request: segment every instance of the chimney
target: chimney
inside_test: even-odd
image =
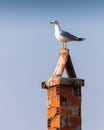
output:
[[[42,82],[42,87],[43,89],[47,89],[47,108],[48,112],[47,117],[47,124],[48,130],[81,130],[81,124],[82,120],[81,115],[81,102],[82,98],[81,91],[82,86],[84,86],[84,80],[82,79],[77,78],[72,62],[69,52],[70,51],[66,48],[61,48],[60,51],[59,55],[59,59],[57,63],[56,67],[52,75],[49,79],[44,82]],[[62,75],[65,68],[67,73],[67,78],[63,78]]]

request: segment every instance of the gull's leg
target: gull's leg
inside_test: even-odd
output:
[[[65,42],[64,44],[64,49],[65,47]]]
[[[63,42],[62,45],[63,48],[66,48],[66,42]]]
[[[64,43],[64,47],[66,48],[66,43]]]
[[[63,48],[66,48],[66,44],[67,43],[63,42]]]
[[[62,43],[62,47],[64,48],[64,43]]]

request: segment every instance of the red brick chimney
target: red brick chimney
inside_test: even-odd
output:
[[[82,98],[81,91],[81,87],[84,86],[84,80],[82,79],[78,79],[76,76],[76,74],[73,66],[69,52],[69,50],[65,48],[61,48],[60,53],[59,59],[53,74],[47,81],[43,82],[42,83],[42,88],[47,89],[47,104],[48,114],[47,124],[48,130],[81,130],[81,102]],[[67,78],[62,78],[62,75],[65,68],[68,76]]]

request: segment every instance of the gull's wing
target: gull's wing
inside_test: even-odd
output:
[[[79,41],[79,38],[73,35],[68,32],[64,31],[63,31],[59,34],[62,36],[67,38],[71,40]]]

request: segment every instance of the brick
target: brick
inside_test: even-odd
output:
[[[47,89],[47,95],[49,99],[51,96],[51,89]]]
[[[70,123],[71,123],[73,128],[79,128],[77,127],[81,126],[81,118],[79,117],[74,117],[76,118],[72,117],[70,119]]]
[[[59,107],[60,105],[60,97],[58,96],[55,97],[50,99],[51,101],[51,107]]]
[[[66,128],[60,128],[60,130],[71,130],[73,129],[68,127]]]
[[[55,116],[57,109],[58,108],[51,108],[49,109],[48,110],[48,118],[51,118]]]
[[[54,127],[59,128],[60,126],[60,116],[59,115],[54,118],[53,119],[51,122],[51,127]]]
[[[69,110],[61,109],[61,115],[70,116],[72,116],[72,110]]]
[[[70,103],[72,106],[79,106],[80,108],[81,104],[81,99],[77,97],[67,97],[67,101],[68,99]]]
[[[48,130],[57,130],[57,128],[48,128]]]
[[[68,95],[68,97],[73,95],[73,92],[71,87],[66,87],[68,86],[64,87],[61,87],[60,91],[60,95],[65,95],[67,97]]]
[[[55,97],[57,95],[56,90],[58,88],[55,87],[53,87],[47,90],[47,94],[48,98],[53,97]]]
[[[61,128],[65,128],[71,126],[69,122],[70,118],[70,117],[64,115],[63,117],[61,114],[61,121],[60,122]]]

